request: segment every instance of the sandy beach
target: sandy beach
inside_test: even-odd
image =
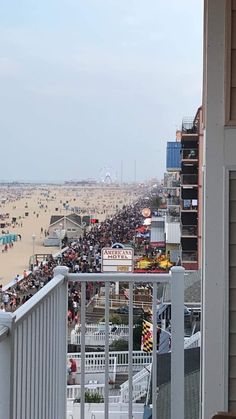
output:
[[[50,253],[54,254],[58,251],[58,247],[43,247],[44,231],[48,229],[51,216],[60,214],[64,215],[73,212],[69,209],[65,210],[65,203],[71,208],[79,207],[81,215],[89,215],[93,218],[97,218],[101,221],[110,216],[123,207],[137,200],[139,193],[134,191],[130,188],[104,187],[89,188],[72,186],[53,186],[41,185],[36,186],[0,187],[0,214],[9,214],[9,218],[0,221],[2,223],[6,222],[12,224],[0,230],[0,236],[3,231],[20,235],[22,239],[15,242],[12,248],[5,252],[2,251],[4,246],[0,244],[0,284],[4,285],[14,278],[18,274],[23,274],[24,269],[28,269],[30,257],[33,253],[33,242],[32,235],[36,236],[34,245],[35,253],[47,254]],[[16,219],[16,226],[11,221],[14,216]]]

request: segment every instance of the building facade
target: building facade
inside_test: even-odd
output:
[[[210,419],[216,411],[236,411],[236,0],[206,0],[205,4],[204,35],[204,121],[205,128],[204,143],[204,159],[203,163],[204,175],[203,274],[203,322],[202,326],[203,334],[202,363],[202,419]]]
[[[199,162],[201,161],[200,154],[202,155],[202,108],[199,108],[194,119],[184,119],[182,125],[181,148],[181,202],[180,206],[181,244],[181,256],[182,266],[190,270],[198,270],[201,265],[201,231],[200,226],[202,198],[201,199],[202,189],[202,173]]]
[[[71,214],[67,216],[52,216],[48,230],[49,236],[50,237],[52,238],[57,237],[59,230],[63,230],[68,239],[77,239],[82,236],[83,232],[83,228],[81,225],[81,217],[76,214]]]

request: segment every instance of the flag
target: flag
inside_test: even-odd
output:
[[[146,320],[144,320],[142,324],[142,329],[141,346],[141,350],[145,352],[152,352],[153,348],[153,324],[149,322]]]
[[[90,223],[93,224],[99,223],[99,220],[95,218],[90,218]]]

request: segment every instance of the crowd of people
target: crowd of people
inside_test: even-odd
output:
[[[46,261],[42,262],[29,273],[24,272],[23,278],[20,280],[17,274],[13,285],[4,292],[0,289],[0,302],[1,300],[0,310],[5,311],[13,311],[23,304],[52,279],[53,275],[53,269],[58,265],[67,266],[70,273],[93,273],[98,274],[101,270],[101,249],[104,247],[109,247],[118,242],[124,244],[134,245],[135,230],[142,222],[141,210],[143,206],[142,199],[130,206],[125,206],[111,218],[107,219],[98,225],[95,225],[74,243],[70,245],[56,258],[51,257]],[[68,321],[71,323],[78,320],[78,314],[80,303],[80,298],[79,285],[76,283],[70,283],[68,289]],[[86,294],[86,300],[89,301],[92,296],[98,292],[100,285],[99,278],[97,284],[87,283]]]
[[[39,263],[29,271],[24,270],[23,275],[16,275],[11,287],[4,291],[0,285],[0,312],[8,311],[13,312],[28,300],[51,280],[54,274],[54,268],[59,265],[68,267],[70,273],[86,273],[97,274],[98,282],[88,282],[86,285],[86,299],[88,303],[94,294],[98,294],[100,288],[102,284],[99,280],[99,274],[101,271],[101,253],[103,247],[110,247],[116,243],[120,243],[135,246],[135,237],[136,229],[143,223],[143,218],[141,214],[141,210],[144,204],[141,200],[136,203],[129,206],[124,206],[122,210],[118,212],[112,217],[107,219],[99,224],[94,225],[81,237],[74,243],[63,249],[61,253],[56,258],[51,256],[45,261]],[[79,282],[70,282],[68,285],[68,322],[69,328],[79,324],[80,300],[80,286]],[[72,358],[69,361],[67,371],[67,380],[68,384],[77,384],[78,363]]]

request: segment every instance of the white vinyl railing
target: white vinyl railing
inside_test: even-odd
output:
[[[184,349],[187,349],[199,347],[201,346],[201,333],[200,331],[194,334],[190,337],[189,338],[185,338],[184,347]]]
[[[128,374],[129,378],[128,395],[129,400],[128,405],[128,417],[132,419],[133,413],[133,389],[132,385],[133,369],[133,329],[134,285],[137,283],[144,283],[151,284],[153,296],[152,301],[152,314],[153,331],[157,326],[157,285],[160,283],[170,283],[172,292],[171,305],[172,303],[172,331],[171,374],[171,419],[184,418],[184,308],[184,269],[181,267],[173,267],[169,274],[152,274],[118,273],[111,273],[99,274],[99,281],[105,282],[105,295],[103,300],[104,304],[105,320],[105,378],[104,401],[104,419],[109,419],[109,316],[110,304],[109,300],[110,284],[115,282],[128,283],[129,298],[128,313],[129,324],[128,355]],[[86,319],[86,282],[98,281],[98,276],[89,274],[68,274],[68,268],[64,267],[58,267],[54,274],[61,273],[65,275],[69,281],[78,281],[81,285],[81,308],[80,312],[81,326],[81,390],[80,419],[85,419],[85,367],[86,347],[85,343],[86,335],[85,323]],[[152,377],[152,418],[157,419],[157,407],[156,403],[157,391],[157,377],[155,372]],[[152,359],[153,371],[157,371],[157,350],[152,351]],[[157,349],[157,335],[153,332],[153,347]]]
[[[146,367],[133,376],[132,382],[133,390],[133,396],[132,398],[133,402],[139,400],[143,397],[147,395],[148,388],[152,365],[151,364]],[[128,403],[129,399],[128,397],[128,393],[129,381],[125,381],[120,387],[121,391],[121,402],[124,403]]]
[[[99,322],[101,323],[90,323],[86,323],[85,327],[86,329],[86,333],[92,333],[105,332],[105,323],[103,322]],[[114,330],[115,328],[115,333],[121,334],[120,333],[128,334],[129,332],[129,326],[125,324],[115,324],[109,323],[109,332],[111,332],[113,328]],[[76,329],[80,330],[82,325],[78,324],[76,325]],[[76,331],[74,328],[73,331],[74,329],[76,333]]]
[[[133,388],[133,395],[132,399],[134,403],[135,402],[143,397],[147,394],[149,382],[151,371],[151,365],[150,365],[143,369],[133,376],[132,382]],[[129,399],[128,394],[129,381],[127,381],[121,384],[119,394],[115,395],[109,396],[109,403],[128,403]],[[105,393],[105,384],[99,383],[94,384],[85,384],[85,389],[86,393],[93,394],[98,394],[103,397]],[[76,399],[80,398],[81,392],[81,387],[78,383],[78,385],[71,385],[67,386],[67,401]]]
[[[101,384],[97,383],[98,384],[86,384],[85,386],[85,392],[91,395],[95,394],[104,397],[105,391],[105,384]],[[67,402],[69,401],[73,401],[76,399],[80,399],[81,391],[81,386],[79,385],[70,385],[72,386],[67,386]],[[121,401],[120,391],[118,389],[117,392],[119,394],[113,395],[109,395],[109,403],[120,403]]]
[[[126,299],[125,298],[121,299],[112,299],[110,297],[108,302],[109,304],[109,309],[116,309],[122,306],[127,306],[129,305],[129,301]],[[94,296],[93,301],[93,303],[94,307],[102,308],[106,307],[105,306],[106,301],[104,296]],[[150,308],[152,306],[152,302],[134,301],[135,307],[146,309]]]
[[[86,333],[85,338],[85,345],[88,346],[104,346],[105,344],[105,333],[97,332],[93,333]],[[109,344],[120,339],[124,340],[128,340],[129,333],[125,334],[121,332],[120,334],[110,332],[109,335]],[[73,344],[80,345],[81,343],[81,333],[76,333],[72,330],[71,334],[70,343]]]
[[[83,367],[85,371],[85,374],[98,373],[104,373],[105,367],[105,358],[104,353],[93,353],[87,352],[85,358],[84,362]],[[109,358],[109,382],[115,382],[117,369],[117,359],[115,355],[111,351]],[[72,358],[76,361],[77,367],[77,371],[76,375],[81,383],[81,372],[82,368],[81,361],[81,354],[75,353],[69,353],[67,356],[67,366],[69,363],[69,359]]]
[[[66,380],[66,367],[67,303],[66,299],[67,291],[67,283],[62,275],[54,278],[43,288],[22,306],[13,313],[0,313],[0,325],[8,328],[8,333],[0,343],[0,415],[4,414],[4,419],[49,419],[54,418],[65,419],[66,411],[66,396],[65,392]]]
[[[4,419],[66,419],[66,369],[67,361],[66,357],[67,333],[67,281],[80,282],[81,359],[80,368],[80,419],[85,419],[85,398],[86,348],[85,344],[86,334],[86,282],[98,282],[98,275],[88,274],[68,274],[68,268],[58,266],[54,271],[54,278],[20,308],[13,313],[0,313],[0,413],[4,412]],[[99,281],[105,282],[105,337],[103,369],[104,373],[104,419],[109,419],[109,377],[110,371],[109,358],[109,294],[110,284],[115,282],[128,283],[129,297],[129,308],[128,317],[129,321],[128,356],[127,361],[127,354],[115,357],[118,365],[120,356],[128,369],[129,384],[128,389],[127,417],[132,418],[133,414],[133,373],[138,363],[133,361],[136,355],[133,351],[133,327],[134,287],[136,283],[151,284],[153,296],[152,307],[152,313],[153,331],[157,326],[157,287],[159,283],[170,283],[172,290],[172,303],[171,378],[171,419],[184,418],[184,271],[183,267],[174,267],[169,274],[145,274],[125,273],[99,274]],[[152,418],[157,419],[156,397],[157,393],[157,376],[153,373],[152,380]],[[151,359],[153,371],[157,371],[157,350],[153,350]],[[157,335],[153,333],[153,348],[157,348]]]
[[[98,394],[103,397],[104,396],[104,392],[105,384],[101,384],[97,383],[98,384],[86,384],[85,387],[85,391],[92,395],[93,394]],[[71,385],[67,386],[67,400],[72,400],[79,399],[81,395],[81,386],[79,385]]]
[[[101,322],[97,324],[86,324],[85,329],[86,327],[85,344],[88,346],[105,346],[105,323]],[[113,324],[109,324],[109,342],[110,344],[115,341],[119,339],[128,340],[129,332],[129,326],[124,324],[119,325]],[[80,331],[82,326],[78,323],[75,328],[71,332],[69,337],[68,342],[72,344],[80,345],[81,341],[81,335]]]
[[[85,352],[85,373],[90,371],[97,372],[104,371],[106,356],[105,352]],[[116,360],[116,372],[122,372],[127,373],[129,366],[129,351],[109,351],[109,363],[110,369],[114,364],[114,360]],[[148,353],[141,351],[133,351],[132,362],[133,371],[139,371],[152,362],[152,353]],[[81,353],[68,353],[67,358],[68,364],[70,358],[76,359],[78,371],[80,371],[81,359]]]

